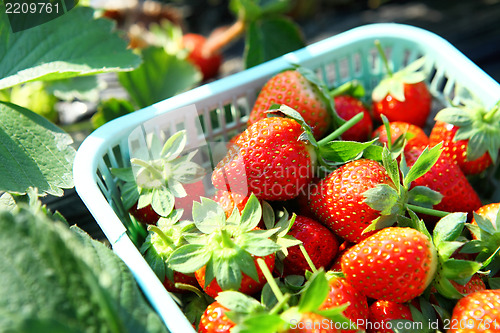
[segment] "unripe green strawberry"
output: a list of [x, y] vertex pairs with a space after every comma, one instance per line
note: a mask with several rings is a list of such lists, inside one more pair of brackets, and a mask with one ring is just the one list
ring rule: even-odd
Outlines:
[[389, 227], [377, 232], [349, 249], [342, 257], [342, 270], [348, 282], [355, 288], [370, 298], [404, 303], [422, 294], [432, 280], [437, 268], [437, 256], [435, 248], [431, 240], [423, 233], [411, 228]]

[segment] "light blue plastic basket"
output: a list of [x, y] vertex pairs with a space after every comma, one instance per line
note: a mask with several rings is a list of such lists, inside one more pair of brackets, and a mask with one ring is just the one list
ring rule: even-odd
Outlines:
[[236, 132], [242, 130], [259, 90], [270, 77], [294, 64], [299, 64], [315, 71], [330, 86], [336, 86], [353, 79], [360, 80], [369, 92], [385, 73], [374, 45], [377, 38], [388, 51], [388, 57], [395, 70], [425, 54], [426, 60], [425, 70], [429, 73], [429, 86], [434, 97], [446, 106], [448, 100], [458, 102], [461, 96], [455, 93], [458, 86], [465, 87], [482, 100], [486, 107], [492, 107], [500, 98], [500, 85], [444, 39], [420, 28], [397, 24], [372, 24], [350, 30], [258, 66], [183, 93], [108, 123], [96, 130], [81, 145], [74, 161], [74, 180], [76, 190], [102, 229], [114, 250], [129, 267], [143, 291], [170, 331], [176, 333], [194, 332], [191, 325], [126, 234], [126, 230], [121, 220], [127, 214], [121, 206], [115, 178], [110, 174], [109, 168], [129, 166], [128, 137], [133, 129], [148, 120], [193, 104], [202, 116], [207, 141], [226, 140]]

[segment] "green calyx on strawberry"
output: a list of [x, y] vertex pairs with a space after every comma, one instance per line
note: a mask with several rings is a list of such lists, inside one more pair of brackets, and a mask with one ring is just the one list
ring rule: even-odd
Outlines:
[[[122, 189], [122, 198], [125, 208], [130, 209], [136, 202], [138, 210], [150, 205], [157, 215], [167, 217], [172, 211], [175, 204], [175, 198], [184, 198], [187, 194], [183, 185], [198, 182], [203, 178], [206, 172], [203, 168], [192, 160], [197, 151], [193, 151], [182, 156], [187, 140], [186, 130], [173, 134], [162, 147], [158, 138], [153, 135], [149, 152], [150, 160], [144, 160], [136, 158], [131, 159], [132, 167], [111, 170], [114, 175], [124, 182]], [[154, 223], [157, 221], [146, 221], [146, 223]]]
[[407, 211], [411, 210], [422, 213], [428, 213], [431, 215], [443, 216], [447, 213], [438, 211], [432, 210], [432, 206], [440, 202], [443, 195], [424, 186], [416, 186], [410, 189], [411, 183], [429, 171], [438, 159], [441, 153], [441, 145], [437, 145], [431, 149], [425, 148], [411, 168], [407, 167], [404, 156], [401, 157], [400, 167], [386, 146], [382, 152], [382, 160], [387, 173], [395, 186], [391, 186], [388, 184], [379, 184], [363, 193], [365, 198], [364, 202], [372, 208], [380, 212], [380, 216], [374, 220], [370, 226], [366, 228], [364, 232], [366, 232], [390, 226], [396, 222], [400, 222], [404, 220]]
[[[456, 154], [455, 159], [466, 174], [477, 173], [482, 171], [492, 163], [495, 164], [498, 159], [498, 155], [500, 148], [500, 128], [498, 125], [500, 122], [500, 102], [495, 105], [489, 110], [478, 102], [472, 99], [466, 99], [463, 104], [446, 108], [436, 114], [435, 121], [446, 123], [445, 128], [449, 131], [454, 130], [454, 135], [451, 142], [436, 133], [431, 133], [431, 143], [439, 140], [445, 140], [445, 147], [451, 155]], [[489, 155], [490, 160], [484, 162], [484, 167], [478, 168], [473, 168], [471, 164], [475, 161], [482, 159], [485, 154]], [[466, 145], [462, 148], [456, 153], [457, 147]], [[460, 155], [465, 152], [465, 156]]]
[[383, 49], [379, 41], [375, 43], [387, 72], [387, 76], [376, 86], [372, 92], [373, 112], [376, 118], [380, 118], [381, 115], [385, 115], [390, 121], [403, 121], [411, 123], [421, 127], [424, 126], [430, 113], [432, 98], [424, 81], [426, 76], [422, 69], [426, 61], [424, 57], [418, 59], [404, 68], [394, 73], [391, 70]]
[[[190, 281], [195, 281], [193, 275], [191, 279], [187, 277], [182, 277], [184, 281], [175, 278], [174, 270], [169, 266], [169, 257], [177, 248], [187, 243], [184, 237], [189, 233], [196, 232], [194, 223], [189, 221], [179, 221], [184, 211], [180, 210], [173, 210], [168, 217], [162, 217], [158, 220], [157, 225], [149, 225], [148, 230], [148, 235], [145, 240], [140, 249], [145, 259], [161, 281], [165, 281], [164, 284], [167, 285], [165, 278], [172, 282], [168, 284], [174, 286], [176, 282], [184, 283]], [[176, 292], [180, 290], [171, 288], [169, 291]]]
[[471, 223], [467, 223], [466, 226], [472, 234], [472, 240], [465, 244], [460, 253], [472, 253], [477, 255], [475, 260], [483, 263], [482, 271], [487, 271], [489, 276], [492, 277], [498, 276], [498, 272], [500, 271], [500, 209], [499, 211], [500, 204], [496, 203], [492, 203], [484, 206], [474, 213], [474, 217]]
[[[262, 287], [264, 280], [259, 274], [255, 262], [255, 258], [272, 256], [272, 261], [274, 265], [274, 254], [283, 247], [271, 238], [281, 230], [277, 228], [269, 230], [260, 230], [256, 228], [261, 219], [262, 210], [258, 200], [255, 196], [251, 195], [241, 213], [241, 215], [236, 206], [228, 219], [225, 212], [215, 201], [202, 197], [200, 202], [194, 202], [192, 214], [196, 228], [202, 233], [192, 237], [186, 236], [188, 243], [180, 247], [173, 252], [169, 260], [172, 269], [184, 273], [193, 273], [204, 269], [203, 284], [200, 284], [210, 296], [211, 292], [206, 291], [209, 286], [215, 290], [246, 290], [253, 292], [260, 290], [258, 286]], [[242, 282], [245, 277], [252, 286], [244, 286]], [[218, 291], [211, 293], [216, 296]]]
[[441, 296], [453, 299], [458, 299], [464, 296], [457, 290], [452, 281], [456, 282], [461, 285], [465, 285], [484, 265], [480, 262], [453, 258], [452, 255], [458, 251], [461, 251], [467, 247], [469, 242], [462, 234], [465, 225], [467, 220], [467, 213], [451, 213], [439, 220], [433, 231], [432, 239], [437, 251], [438, 257], [438, 269], [433, 282], [433, 285]]

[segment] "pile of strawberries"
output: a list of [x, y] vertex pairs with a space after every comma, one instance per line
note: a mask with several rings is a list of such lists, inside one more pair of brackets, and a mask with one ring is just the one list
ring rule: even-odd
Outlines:
[[[491, 202], [479, 185], [496, 171], [500, 139], [500, 104], [488, 110], [473, 98], [445, 108], [430, 120], [432, 100], [422, 68], [425, 60], [420, 59], [393, 74], [387, 64], [387, 74], [367, 99], [361, 86], [353, 81], [330, 91], [312, 71], [299, 67], [276, 74], [263, 87], [249, 116], [248, 127], [228, 143], [226, 154], [209, 173], [193, 161], [196, 151], [183, 154], [187, 139], [185, 131], [178, 132], [163, 145], [154, 144], [153, 159], [148, 161], [132, 159], [133, 168], [111, 170], [121, 182], [123, 204], [130, 212], [133, 225], [146, 232], [138, 247], [168, 291], [175, 293], [187, 317], [200, 332], [435, 332], [500, 332], [500, 233], [499, 202]], [[208, 177], [213, 187], [204, 186], [203, 180]]]

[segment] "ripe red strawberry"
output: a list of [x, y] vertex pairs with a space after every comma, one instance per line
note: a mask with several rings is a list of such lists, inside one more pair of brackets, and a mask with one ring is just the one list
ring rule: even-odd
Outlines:
[[373, 220], [380, 216], [380, 212], [372, 208], [365, 203], [363, 193], [379, 184], [386, 184], [392, 187], [396, 187], [388, 175], [384, 167], [378, 162], [372, 160], [360, 159], [345, 164], [334, 171], [321, 181], [311, 194], [310, 203], [318, 220], [332, 230], [335, 234], [344, 239], [353, 242], [358, 242], [362, 239], [367, 237], [370, 233], [362, 234], [363, 230], [369, 226]]
[[432, 241], [423, 233], [411, 228], [389, 227], [378, 231], [374, 234], [350, 248], [342, 257], [342, 271], [350, 284], [368, 297], [380, 300], [386, 300], [401, 303], [407, 302], [423, 293], [432, 280], [437, 267], [437, 255]]
[[[271, 271], [274, 269], [275, 253], [283, 249], [285, 245], [276, 243], [279, 238], [274, 235], [281, 230], [271, 230], [264, 232], [255, 227], [261, 222], [262, 208], [257, 198], [252, 193], [240, 215], [236, 209], [228, 218], [222, 208], [215, 201], [202, 197], [200, 202], [194, 202], [192, 214], [197, 233], [187, 233], [183, 235], [187, 243], [176, 249], [168, 259], [168, 263], [172, 269], [186, 274], [194, 273], [199, 284], [208, 295], [215, 298], [220, 291], [232, 290], [250, 294], [260, 291], [266, 281], [260, 268], [257, 264], [257, 259], [262, 258]], [[288, 230], [291, 221], [283, 221], [284, 227]]]
[[245, 196], [240, 194], [223, 190], [218, 190], [215, 194], [214, 199], [223, 209], [226, 214], [226, 217], [229, 218], [235, 207], [235, 204], [240, 213], [244, 208], [250, 196]]
[[424, 63], [422, 58], [395, 73], [392, 73], [379, 42], [378, 44], [379, 52], [385, 65], [387, 72], [387, 77], [382, 80], [375, 88], [372, 93], [373, 107], [374, 116], [377, 120], [381, 120], [381, 115], [385, 115], [390, 122], [395, 121], [402, 121], [414, 124], [420, 127], [424, 127], [431, 110], [432, 97], [425, 82], [425, 74], [420, 70]]
[[205, 188], [203, 183], [200, 179], [200, 181], [193, 183], [185, 184], [183, 185], [187, 195], [183, 197], [175, 198], [174, 209], [184, 209], [183, 219], [191, 219], [191, 213], [194, 200], [195, 201], [199, 201], [201, 196], [205, 196], [206, 192], [205, 193]]
[[467, 295], [458, 301], [453, 310], [448, 332], [451, 333], [480, 333], [495, 333], [500, 331], [500, 313], [498, 310], [500, 307], [500, 290], [483, 290]]
[[217, 189], [226, 190], [244, 195], [254, 193], [260, 200], [285, 200], [295, 198], [303, 187], [311, 181], [313, 160], [311, 155], [312, 151], [307, 144], [299, 139], [303, 131], [302, 126], [295, 120], [283, 117], [272, 117], [261, 119], [249, 126], [239, 137], [223, 159], [217, 164], [212, 175], [212, 183]]
[[464, 295], [467, 295], [472, 293], [475, 292], [487, 289], [485, 284], [482, 279], [480, 275], [476, 274], [472, 276], [472, 278], [465, 284], [460, 284], [452, 280], [450, 280], [451, 284], [457, 289], [457, 291]]
[[[405, 148], [407, 150], [414, 146], [420, 147], [429, 145], [429, 139], [423, 130], [423, 129], [415, 125], [406, 122], [397, 121], [389, 123], [391, 138], [391, 143], [394, 143], [395, 140], [402, 135], [407, 135], [407, 142]], [[385, 125], [381, 125], [373, 132], [372, 137], [374, 138], [378, 138], [381, 143], [386, 144], [388, 143], [387, 133]]]
[[[491, 225], [490, 230], [492, 229], [500, 232], [497, 227], [498, 222], [497, 221], [497, 216], [500, 209], [500, 203], [491, 203], [482, 206], [474, 212], [476, 214], [483, 218], [483, 221]], [[473, 217], [471, 224], [478, 225], [478, 222], [476, 221], [476, 217]], [[472, 233], [472, 239], [478, 239], [479, 237], [476, 233]]]
[[339, 247], [338, 253], [337, 256], [334, 261], [330, 267], [329, 271], [337, 272], [341, 272], [342, 270], [341, 263], [343, 254], [351, 247], [355, 244], [347, 241], [344, 241]]
[[341, 136], [343, 140], [354, 141], [366, 141], [371, 134], [373, 127], [371, 116], [367, 109], [359, 99], [349, 95], [341, 95], [334, 97], [335, 109], [340, 118], [345, 120], [349, 120], [357, 114], [362, 113], [364, 118], [345, 132]]
[[496, 163], [500, 146], [500, 127], [498, 126], [500, 119], [499, 104], [495, 105], [492, 109], [488, 111], [481, 105], [473, 101], [465, 101], [464, 105], [442, 109], [436, 116], [436, 122], [430, 134], [430, 140], [431, 146], [442, 141], [443, 141], [444, 153], [449, 156], [457, 162], [465, 175], [481, 173], [492, 164]]
[[182, 41], [183, 45], [188, 51], [188, 55], [187, 59], [198, 68], [202, 72], [204, 81], [212, 78], [216, 76], [219, 72], [220, 67], [222, 63], [223, 59], [222, 55], [219, 53], [207, 54], [206, 46], [206, 38], [201, 35], [193, 33], [188, 33], [183, 36]]
[[369, 313], [368, 320], [370, 324], [369, 328], [367, 330], [368, 333], [392, 333], [391, 325], [386, 323], [392, 320], [401, 319], [412, 320], [412, 314], [410, 309], [408, 305], [384, 300], [378, 300], [370, 305], [369, 309]]
[[[252, 295], [260, 291], [266, 283], [265, 278], [260, 268], [257, 264], [257, 258], [263, 258], [266, 264], [270, 271], [274, 271], [275, 257], [274, 252], [273, 254], [263, 257], [253, 257], [253, 262], [257, 270], [258, 279], [254, 280], [243, 272], [242, 271], [241, 284], [237, 291], [248, 295]], [[223, 290], [215, 278], [206, 286], [206, 266], [204, 266], [195, 272], [195, 276], [199, 284], [204, 289], [205, 293], [214, 298]]]
[[[296, 216], [295, 221], [288, 233], [302, 242], [304, 247], [316, 268], [324, 267], [328, 267], [337, 254], [338, 246], [338, 240], [330, 230], [320, 223], [310, 218], [302, 216]], [[283, 261], [284, 267], [283, 275], [304, 275], [306, 270], [311, 270], [298, 245], [288, 248], [288, 254]]]
[[[364, 324], [358, 329], [362, 329], [368, 318], [368, 309], [367, 298], [348, 283], [346, 279], [332, 275], [328, 277], [330, 290], [326, 299], [319, 309], [324, 310], [350, 303], [343, 312], [346, 318], [350, 319], [353, 323]], [[354, 332], [357, 330], [343, 330], [340, 332]]]
[[294, 109], [299, 112], [309, 126], [313, 129], [314, 137], [318, 139], [324, 135], [332, 124], [332, 116], [324, 99], [320, 90], [321, 89], [316, 83], [312, 82], [303, 74], [305, 69], [298, 69], [296, 70], [288, 70], [280, 73], [269, 79], [261, 90], [250, 114], [248, 122], [250, 126], [258, 121], [267, 117], [266, 113], [273, 104], [284, 104]]
[[158, 220], [160, 217], [153, 209], [151, 205], [148, 205], [139, 209], [137, 208], [138, 206], [138, 202], [136, 202], [128, 211], [134, 218], [143, 223], [152, 225], [156, 224]]
[[215, 301], [206, 308], [201, 317], [198, 329], [198, 333], [229, 333], [236, 324], [229, 319], [225, 314], [229, 309], [221, 305], [219, 302]]
[[[442, 153], [438, 160], [428, 172], [414, 181], [410, 186], [425, 186], [442, 194], [443, 196], [441, 202], [433, 207], [434, 209], [449, 212], [471, 212], [477, 209], [482, 205], [478, 195], [456, 163]], [[404, 153], [408, 166], [412, 166], [416, 161], [421, 152], [423, 151], [424, 147], [413, 147]]]
[[190, 274], [185, 274], [178, 272], [174, 272], [173, 275], [173, 281], [171, 280], [167, 277], [163, 280], [163, 284], [166, 290], [167, 290], [174, 293], [184, 293], [189, 292], [186, 290], [181, 288], [177, 288], [175, 285], [176, 283], [180, 283], [191, 286], [198, 287], [198, 283], [196, 278], [194, 275]]

